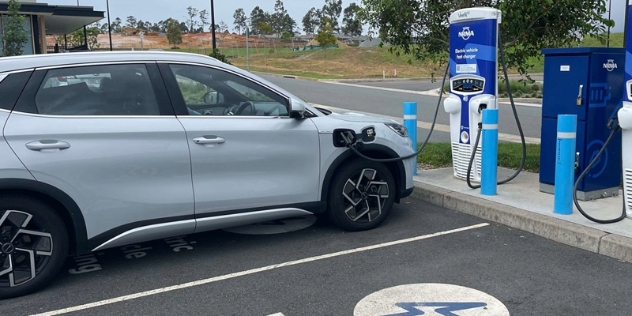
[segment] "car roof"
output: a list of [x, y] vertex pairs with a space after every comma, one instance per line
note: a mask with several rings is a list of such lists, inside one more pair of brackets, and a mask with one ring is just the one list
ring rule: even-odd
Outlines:
[[137, 62], [165, 61], [199, 63], [211, 65], [217, 65], [224, 64], [213, 58], [198, 54], [171, 52], [145, 51], [135, 51], [113, 52], [105, 52], [60, 53], [9, 57], [0, 58], [0, 73], [29, 69], [47, 67], [53, 67], [66, 65], [92, 63]]

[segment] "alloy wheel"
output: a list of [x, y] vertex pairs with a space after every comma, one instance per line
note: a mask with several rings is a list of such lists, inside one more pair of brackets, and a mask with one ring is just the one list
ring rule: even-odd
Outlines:
[[21, 211], [9, 210], [4, 212], [0, 218], [0, 288], [13, 287], [22, 285], [34, 279], [46, 266], [49, 262], [53, 252], [53, 239], [51, 234], [39, 227], [33, 219], [33, 215]]
[[355, 222], [371, 222], [380, 217], [390, 194], [388, 183], [379, 177], [378, 172], [374, 169], [366, 168], [352, 175], [346, 182], [343, 189], [344, 204], [345, 210], [344, 212], [349, 219]]

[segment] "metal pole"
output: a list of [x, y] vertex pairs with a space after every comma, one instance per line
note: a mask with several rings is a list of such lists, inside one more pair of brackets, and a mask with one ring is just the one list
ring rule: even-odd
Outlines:
[[625, 2], [625, 13], [624, 32], [624, 38], [623, 36], [624, 42], [623, 47], [627, 47], [628, 43], [627, 42], [628, 30], [629, 20], [628, 22], [629, 16], [629, 4], [626, 0]]
[[212, 32], [212, 44], [213, 52], [215, 51], [216, 47], [215, 21], [214, 14], [214, 2], [215, 1], [211, 0], [211, 14]]
[[[611, 27], [609, 26], [608, 25], [607, 36], [607, 47], [610, 47], [610, 31]], [[611, 12], [612, 0], [609, 0], [608, 17], [609, 21], [611, 18]]]
[[247, 65], [247, 70], [250, 71], [250, 67], [249, 52], [249, 29], [247, 26], [246, 31], [246, 47]]
[[110, 18], [109, 1], [110, 0], [106, 0], [107, 11], [108, 19], [108, 28], [110, 47], [110, 51], [113, 51], [112, 36], [111, 23]]

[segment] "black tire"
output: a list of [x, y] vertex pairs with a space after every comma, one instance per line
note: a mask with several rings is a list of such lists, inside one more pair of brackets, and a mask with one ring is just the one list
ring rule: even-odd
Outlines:
[[336, 226], [349, 231], [359, 231], [372, 229], [380, 225], [386, 218], [390, 212], [394, 203], [396, 192], [394, 179], [389, 169], [382, 164], [361, 159], [357, 159], [347, 163], [337, 170], [337, 174], [333, 177], [328, 195], [328, 213], [331, 220]]
[[[62, 220], [52, 207], [35, 198], [21, 195], [4, 195], [0, 199], [0, 299], [12, 298], [29, 294], [46, 287], [61, 270], [68, 256], [69, 240], [68, 233]], [[31, 267], [35, 266], [34, 277]], [[13, 266], [8, 265], [10, 259]]]

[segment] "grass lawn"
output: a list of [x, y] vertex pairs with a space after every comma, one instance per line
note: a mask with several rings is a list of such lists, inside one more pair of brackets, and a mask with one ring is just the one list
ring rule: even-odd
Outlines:
[[[428, 143], [423, 152], [418, 157], [418, 162], [440, 168], [452, 166], [452, 160], [451, 147], [449, 143]], [[498, 166], [517, 170], [519, 166], [522, 158], [522, 145], [518, 143], [500, 143], [498, 150]], [[527, 157], [524, 169], [531, 172], [538, 173], [540, 165], [540, 145], [531, 144], [527, 144]]]

